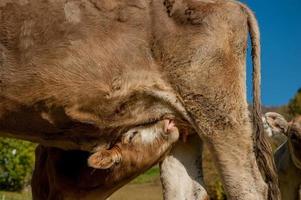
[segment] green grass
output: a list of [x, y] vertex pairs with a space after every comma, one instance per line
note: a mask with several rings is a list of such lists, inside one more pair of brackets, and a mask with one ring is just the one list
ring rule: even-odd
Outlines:
[[159, 171], [159, 167], [157, 166], [155, 167], [154, 167], [150, 169], [146, 172], [143, 174], [139, 176], [130, 183], [134, 184], [139, 184], [150, 183], [154, 183], [158, 178], [160, 172]]
[[31, 193], [30, 191], [20, 193], [18, 192], [8, 192], [0, 191], [0, 200], [32, 200]]

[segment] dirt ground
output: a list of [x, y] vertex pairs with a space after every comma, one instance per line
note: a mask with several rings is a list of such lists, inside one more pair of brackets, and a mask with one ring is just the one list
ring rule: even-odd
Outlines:
[[162, 192], [161, 185], [156, 183], [150, 183], [148, 184], [129, 184], [120, 189], [119, 191], [115, 193], [108, 199], [106, 200], [162, 200]]

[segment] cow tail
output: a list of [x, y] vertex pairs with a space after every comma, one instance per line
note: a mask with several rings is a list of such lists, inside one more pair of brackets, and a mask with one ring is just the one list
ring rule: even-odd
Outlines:
[[247, 15], [248, 26], [251, 42], [252, 50], [253, 80], [253, 115], [254, 137], [253, 136], [255, 148], [254, 148], [259, 169], [264, 177], [266, 182], [268, 186], [268, 200], [280, 200], [280, 191], [278, 185], [278, 179], [277, 172], [273, 156], [272, 149], [267, 137], [264, 133], [264, 129], [262, 121], [261, 100], [261, 56], [260, 35], [258, 23], [254, 14], [245, 4], [241, 4], [242, 9]]

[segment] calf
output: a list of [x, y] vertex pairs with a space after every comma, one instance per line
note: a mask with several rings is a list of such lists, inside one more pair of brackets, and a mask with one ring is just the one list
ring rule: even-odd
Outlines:
[[52, 200], [63, 200], [67, 199], [78, 200], [84, 200], [105, 199], [120, 187], [164, 158], [179, 137], [179, 131], [175, 126], [173, 121], [169, 120], [162, 120], [156, 123], [133, 128], [121, 135], [121, 136], [110, 149], [104, 150], [100, 150], [90, 156], [88, 152], [80, 151], [66, 151], [55, 148], [39, 146], [36, 151], [36, 163], [32, 181], [33, 195], [33, 200], [39, 200], [43, 199]]
[[282, 200], [301, 200], [301, 192], [300, 188], [301, 184], [301, 116], [294, 119], [290, 122], [287, 122], [284, 117], [279, 114], [275, 113], [265, 113], [266, 124], [272, 129], [272, 135], [277, 137], [280, 134], [285, 134], [287, 137], [287, 141], [280, 146], [276, 151], [274, 155], [279, 177], [279, 184], [281, 192]]

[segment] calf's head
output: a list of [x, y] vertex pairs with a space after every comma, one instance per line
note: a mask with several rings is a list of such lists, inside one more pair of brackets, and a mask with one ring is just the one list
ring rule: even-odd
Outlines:
[[[40, 200], [39, 191], [50, 190], [46, 195], [54, 194], [58, 194], [68, 199], [76, 199], [80, 197], [83, 199], [94, 199], [86, 196], [95, 195], [99, 199], [101, 197], [107, 197], [113, 192], [123, 185], [161, 160], [167, 154], [174, 144], [179, 138], [179, 132], [172, 120], [163, 120], [156, 123], [132, 128], [121, 135], [121, 137], [110, 149], [100, 150], [91, 155], [89, 152], [79, 151], [67, 151], [50, 147], [38, 146], [36, 153], [37, 157], [35, 170], [32, 182], [36, 183], [35, 188], [38, 192], [34, 193]], [[45, 180], [40, 174], [46, 175]]]
[[166, 119], [153, 124], [133, 128], [122, 134], [121, 138], [109, 149], [97, 151], [88, 158], [88, 165], [93, 168], [98, 169], [106, 169], [110, 171], [109, 179], [117, 181], [126, 176], [134, 176], [144, 171], [158, 162], [166, 155], [173, 145], [179, 138], [179, 132], [172, 120]]

